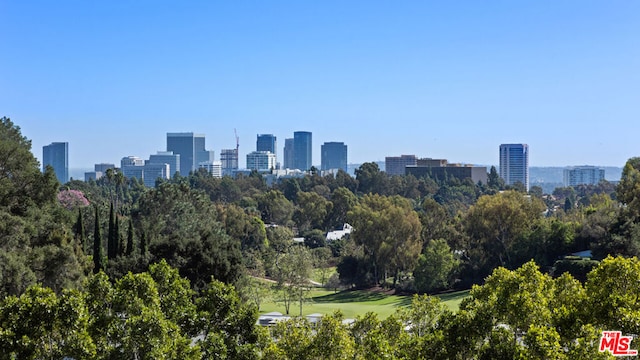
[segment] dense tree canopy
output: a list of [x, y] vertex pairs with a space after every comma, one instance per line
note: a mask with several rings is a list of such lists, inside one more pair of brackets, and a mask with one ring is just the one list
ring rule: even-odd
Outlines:
[[[527, 195], [520, 186], [506, 191], [494, 167], [490, 170], [488, 184], [475, 184], [469, 180], [387, 175], [374, 163], [364, 163], [352, 177], [341, 171], [334, 176], [315, 173], [269, 185], [260, 173], [216, 179], [204, 170], [160, 182], [153, 189], [113, 168], [99, 181], [58, 183], [52, 168], [41, 170], [28, 141], [8, 118], [0, 119], [0, 348], [10, 358], [40, 358], [70, 355], [76, 358], [194, 358], [257, 358], [268, 353], [271, 358], [386, 358], [596, 358], [607, 354], [591, 354], [600, 329], [616, 327], [637, 335], [634, 283], [640, 246], [640, 159], [632, 158], [626, 163], [619, 186], [609, 183], [558, 189], [549, 195], [534, 187]], [[304, 301], [312, 264], [325, 271], [336, 266], [343, 285], [392, 287], [401, 292], [430, 292], [477, 285], [458, 313], [451, 313], [424, 297], [410, 307], [413, 314], [402, 313], [381, 321], [373, 316], [364, 317], [350, 328], [343, 327], [340, 314], [333, 315], [312, 332], [303, 321], [281, 325], [268, 336], [255, 329], [255, 309], [242, 305], [231, 285], [256, 284], [250, 276], [274, 278], [289, 303]], [[336, 240], [326, 241], [327, 231], [342, 227], [345, 222], [353, 225], [353, 231]], [[580, 250], [593, 250], [594, 260], [564, 256]], [[294, 237], [305, 238], [303, 244], [294, 244]], [[610, 255], [623, 255], [631, 258], [606, 258]], [[251, 292], [241, 289], [245, 301]], [[404, 330], [409, 322], [416, 332]]]

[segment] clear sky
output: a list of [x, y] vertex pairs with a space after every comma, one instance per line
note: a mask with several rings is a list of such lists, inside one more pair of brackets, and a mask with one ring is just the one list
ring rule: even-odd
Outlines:
[[350, 164], [373, 161], [403, 154], [449, 159], [452, 163], [497, 164], [499, 143], [529, 143], [531, 166], [600, 165], [622, 166], [629, 157], [640, 156], [640, 1], [541, 0], [529, 1], [277, 1], [165, 1], [157, 0], [89, 1], [0, 1], [0, 116], [9, 116], [32, 141], [34, 153], [41, 160], [43, 145], [58, 141], [69, 141], [71, 168], [91, 168], [95, 162], [119, 162], [124, 155], [145, 157], [166, 148], [166, 132], [206, 133], [208, 150], [235, 147], [234, 127], [240, 136], [240, 164], [244, 166], [245, 154], [255, 149], [257, 133], [276, 134], [281, 161], [283, 142], [297, 131], [313, 131], [313, 163], [320, 164], [320, 144], [330, 141], [346, 142]]

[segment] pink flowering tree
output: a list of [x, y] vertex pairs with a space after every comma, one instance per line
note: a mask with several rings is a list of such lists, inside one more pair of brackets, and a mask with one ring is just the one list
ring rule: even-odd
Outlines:
[[80, 207], [84, 207], [89, 205], [89, 201], [87, 199], [84, 195], [82, 191], [76, 190], [63, 190], [58, 193], [57, 198], [61, 205], [66, 208], [70, 210]]

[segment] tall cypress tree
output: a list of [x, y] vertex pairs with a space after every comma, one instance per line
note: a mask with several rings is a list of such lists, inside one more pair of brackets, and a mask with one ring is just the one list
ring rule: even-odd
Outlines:
[[147, 250], [147, 246], [146, 235], [144, 231], [143, 231], [140, 236], [140, 240], [139, 247], [140, 253], [143, 258], [146, 257]]
[[82, 249], [82, 250], [84, 254], [86, 250], [85, 237], [85, 231], [83, 221], [83, 217], [82, 212], [80, 208], [78, 208], [78, 215], [76, 223], [74, 226], [74, 230], [77, 238]]
[[109, 260], [111, 260], [115, 258], [117, 254], [117, 244], [115, 232], [115, 226], [114, 207], [112, 202], [110, 208], [108, 231], [107, 255]]
[[130, 217], [128, 222], [128, 226], [127, 239], [125, 250], [125, 255], [128, 256], [132, 254], [133, 248], [134, 236], [133, 225], [131, 217]]
[[116, 252], [116, 257], [121, 256], [124, 252], [122, 247], [122, 243], [120, 234], [119, 223], [119, 219], [117, 215], [115, 215], [114, 230], [114, 241]]
[[95, 221], [94, 234], [93, 255], [94, 267], [93, 272], [97, 273], [102, 270], [104, 270], [103, 257], [104, 256], [102, 244], [102, 237], [100, 227], [99, 214], [97, 204], [95, 207]]

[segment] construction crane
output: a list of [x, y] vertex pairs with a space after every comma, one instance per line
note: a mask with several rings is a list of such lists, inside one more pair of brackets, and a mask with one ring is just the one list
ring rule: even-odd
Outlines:
[[238, 154], [239, 144], [239, 138], [236, 130], [234, 127], [234, 132], [236, 140], [236, 154]]

